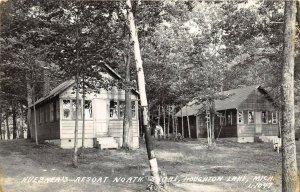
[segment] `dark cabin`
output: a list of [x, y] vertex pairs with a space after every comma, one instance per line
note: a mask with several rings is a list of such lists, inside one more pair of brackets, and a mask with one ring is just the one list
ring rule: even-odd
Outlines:
[[[260, 139], [266, 141], [270, 141], [274, 138], [277, 138], [279, 134], [278, 117], [278, 113], [274, 104], [274, 103], [266, 91], [260, 86], [250, 86], [226, 91], [220, 93], [228, 97], [226, 99], [220, 100], [216, 100], [215, 103], [216, 110], [218, 114], [215, 119], [215, 138], [221, 138], [230, 137], [237, 138], [237, 142], [254, 142], [255, 139]], [[183, 122], [184, 136], [187, 137], [188, 135], [187, 116], [189, 118], [191, 135], [192, 138], [203, 138], [207, 137], [207, 119], [205, 114], [202, 109], [203, 105], [192, 104], [195, 102], [190, 102], [174, 115], [178, 118], [178, 133], [182, 131], [181, 123], [183, 115]]]

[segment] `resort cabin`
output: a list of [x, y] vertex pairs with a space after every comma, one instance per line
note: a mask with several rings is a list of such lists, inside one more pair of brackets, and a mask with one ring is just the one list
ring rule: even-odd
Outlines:
[[[239, 142], [252, 142], [260, 140], [265, 141], [272, 141], [273, 138], [278, 138], [279, 134], [278, 113], [273, 101], [265, 90], [260, 86], [250, 86], [226, 91], [219, 94], [225, 95], [225, 99], [219, 100], [215, 100], [215, 106], [217, 113], [215, 117], [215, 137], [218, 138], [230, 137], [235, 138]], [[203, 104], [192, 104], [196, 102], [190, 102], [174, 115], [178, 118], [178, 131], [180, 134], [182, 130], [181, 121], [183, 120], [184, 137], [188, 137], [188, 131], [187, 116], [189, 121], [191, 136], [193, 138], [203, 138], [207, 137], [207, 127], [209, 119], [207, 114], [203, 111]]]
[[[106, 90], [102, 88], [94, 92], [86, 94], [84, 103], [83, 104], [82, 94], [79, 94], [79, 111], [78, 116], [79, 120], [78, 133], [78, 146], [80, 147], [82, 143], [83, 111], [85, 116], [85, 136], [84, 134], [85, 142], [84, 147], [99, 147], [103, 149], [108, 148], [118, 148], [122, 145], [123, 137], [123, 119], [125, 108], [125, 91], [114, 87], [110, 90]], [[63, 148], [70, 148], [74, 147], [74, 143], [76, 96], [74, 88], [75, 84], [75, 80], [70, 80], [64, 82], [52, 90], [42, 98], [35, 102], [35, 106], [31, 105], [30, 107], [32, 116], [31, 123], [31, 132], [33, 140], [35, 140], [34, 117], [36, 115], [36, 129], [38, 141], [47, 141], [58, 145]], [[139, 148], [138, 104], [138, 100], [139, 96], [137, 92], [132, 89], [131, 93], [132, 110], [133, 148]], [[111, 78], [120, 79], [122, 78], [111, 68], [107, 65], [105, 65], [106, 73], [101, 75]], [[36, 113], [34, 114], [34, 107]]]

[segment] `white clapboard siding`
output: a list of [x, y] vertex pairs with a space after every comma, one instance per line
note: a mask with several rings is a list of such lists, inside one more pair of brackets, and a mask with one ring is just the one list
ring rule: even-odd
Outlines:
[[[116, 137], [122, 137], [123, 133], [123, 121], [110, 121], [109, 124], [109, 132], [111, 136]], [[133, 131], [133, 135], [134, 137], [138, 137], [139, 135], [138, 121], [134, 120], [132, 121]]]
[[[75, 125], [75, 121], [66, 120], [62, 120], [61, 122], [60, 137], [61, 139], [68, 138], [74, 138]], [[88, 138], [93, 138], [94, 136], [93, 121], [85, 121], [85, 137]], [[78, 134], [81, 138], [82, 132], [82, 121], [79, 121], [78, 124]]]

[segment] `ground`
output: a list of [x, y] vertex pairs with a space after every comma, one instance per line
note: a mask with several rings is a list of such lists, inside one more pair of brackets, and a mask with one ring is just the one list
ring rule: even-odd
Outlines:
[[[80, 158], [78, 168], [72, 168], [72, 150], [61, 149], [52, 145], [43, 144], [38, 146], [27, 140], [15, 140], [13, 141], [0, 141], [0, 184], [4, 192], [59, 191], [76, 191], [80, 192], [89, 191], [99, 191], [104, 192], [109, 191], [144, 191], [149, 183], [146, 178], [149, 174], [148, 162], [144, 142], [137, 151], [110, 150], [86, 149], [84, 159]], [[209, 150], [206, 145], [204, 138], [203, 140], [182, 142], [168, 141], [155, 141], [154, 145], [157, 157], [159, 167], [165, 178], [168, 191], [186, 191], [205, 192], [232, 191], [236, 192], [245, 191], [281, 191], [281, 180], [280, 176], [281, 170], [281, 154], [274, 152], [271, 143], [248, 143], [244, 144], [236, 143], [227, 139], [222, 139], [217, 141], [217, 147], [213, 150]], [[300, 145], [297, 140], [298, 150], [299, 155]]]

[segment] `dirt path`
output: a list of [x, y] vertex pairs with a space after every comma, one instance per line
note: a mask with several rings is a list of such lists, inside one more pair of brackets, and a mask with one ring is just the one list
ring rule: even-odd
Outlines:
[[[14, 141], [0, 141], [0, 178], [3, 177], [3, 188], [4, 192], [61, 191], [76, 191], [80, 192], [89, 191], [144, 191], [148, 183], [146, 178], [149, 174], [148, 169], [148, 162], [143, 142], [140, 149], [136, 151], [130, 152], [119, 150], [110, 150], [102, 151], [95, 149], [87, 149], [85, 153], [85, 159], [80, 159], [79, 168], [76, 169], [71, 166], [72, 151], [57, 148], [52, 146], [42, 145], [38, 147], [26, 140], [18, 140]], [[212, 192], [227, 191], [239, 192], [244, 191], [280, 191], [280, 175], [281, 159], [280, 154], [273, 152], [270, 144], [266, 143], [239, 144], [226, 140], [219, 141], [216, 149], [212, 151], [208, 150], [204, 141], [175, 142], [167, 141], [155, 142], [155, 148], [157, 153], [159, 166], [162, 171], [168, 177], [164, 177], [167, 187], [170, 191]]]

